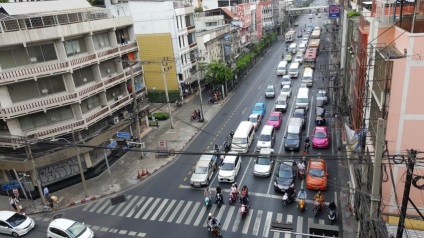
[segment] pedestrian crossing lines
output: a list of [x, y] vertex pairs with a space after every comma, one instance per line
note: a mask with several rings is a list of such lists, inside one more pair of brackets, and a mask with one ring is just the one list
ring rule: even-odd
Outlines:
[[312, 222], [321, 224], [325, 224], [325, 220], [321, 220], [310, 218], [306, 221], [302, 214], [300, 216], [289, 214], [285, 214], [284, 211], [280, 212], [257, 209], [250, 209], [249, 214], [245, 218], [241, 218], [239, 206], [225, 204], [218, 208], [215, 204], [210, 208], [206, 208], [202, 202], [198, 201], [179, 200], [173, 199], [154, 197], [138, 196], [126, 195], [127, 201], [118, 205], [112, 206], [108, 200], [102, 200], [85, 205], [81, 211], [92, 213], [97, 213], [106, 215], [161, 222], [172, 223], [189, 226], [206, 228], [207, 224], [206, 222], [208, 214], [212, 213], [220, 220], [222, 231], [239, 233], [261, 237], [270, 237], [277, 238], [281, 237], [288, 238], [302, 236], [293, 236], [290, 234], [282, 234], [270, 231], [270, 224], [274, 221], [293, 224], [293, 231], [303, 233], [307, 231], [308, 222]]

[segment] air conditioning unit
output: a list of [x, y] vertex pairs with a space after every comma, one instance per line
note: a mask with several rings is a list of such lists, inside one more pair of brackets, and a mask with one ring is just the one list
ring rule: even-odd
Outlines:
[[56, 117], [52, 117], [49, 119], [53, 122], [57, 121], [56, 120]]
[[104, 42], [100, 42], [100, 46], [104, 46]]
[[35, 57], [31, 57], [30, 60], [31, 63], [36, 63], [37, 62], [37, 58]]
[[112, 72], [111, 71], [109, 68], [105, 71], [108, 73]]
[[87, 108], [88, 107], [90, 109], [94, 108], [93, 107], [93, 104], [88, 104]]
[[123, 95], [121, 95], [117, 97], [117, 100], [119, 100], [123, 98]]
[[87, 78], [84, 77], [82, 80], [84, 83], [87, 82]]
[[119, 117], [115, 117], [113, 120], [113, 121], [115, 125], [119, 123]]
[[125, 119], [129, 118], [130, 115], [128, 111], [123, 111], [121, 114], [121, 116]]
[[40, 91], [44, 94], [47, 94], [48, 93], [48, 89], [43, 89]]

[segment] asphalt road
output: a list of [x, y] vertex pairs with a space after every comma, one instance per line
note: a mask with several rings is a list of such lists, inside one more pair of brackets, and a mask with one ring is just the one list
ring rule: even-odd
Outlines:
[[[102, 200], [62, 211], [56, 215], [84, 222], [94, 229], [97, 237], [189, 237], [209, 236], [205, 227], [206, 216], [210, 212], [214, 214], [221, 220], [222, 233], [224, 237], [296, 237], [291, 235], [280, 234], [269, 231], [270, 221], [292, 222], [295, 232], [307, 232], [309, 222], [329, 224], [326, 211], [313, 218], [311, 199], [316, 192], [307, 190], [308, 202], [307, 206], [309, 209], [302, 213], [296, 208], [296, 202], [282, 208], [281, 202], [282, 194], [275, 192], [273, 188], [274, 174], [269, 178], [259, 178], [253, 176], [254, 157], [242, 156], [242, 166], [236, 180], [239, 185], [249, 186], [251, 214], [242, 220], [237, 204], [230, 206], [227, 202], [218, 210], [215, 204], [210, 210], [203, 207], [203, 189], [192, 188], [189, 183], [192, 169], [199, 157], [184, 155], [177, 158], [176, 162], [146, 180], [138, 186], [125, 192], [126, 202], [112, 207], [109, 200]], [[229, 132], [236, 129], [241, 120], [246, 120], [255, 102], [265, 102], [267, 106], [266, 118], [273, 109], [275, 99], [264, 99], [264, 90], [268, 84], [274, 84], [279, 91], [281, 77], [276, 77], [276, 68], [285, 49], [284, 42], [279, 41], [251, 71], [217, 115], [191, 143], [186, 150], [197, 152], [212, 149], [214, 144], [222, 144]], [[283, 126], [276, 132], [275, 154], [288, 155], [277, 160], [289, 159], [299, 152], [284, 152], [283, 139], [286, 132], [286, 124], [294, 109], [294, 103], [301, 79], [301, 75], [292, 81], [292, 95], [289, 108], [283, 115]], [[326, 159], [329, 173], [329, 188], [324, 193], [326, 202], [339, 199], [338, 167], [340, 163], [336, 160]], [[314, 127], [316, 93], [318, 89], [328, 87], [328, 80], [316, 79], [310, 91], [311, 102], [307, 124], [303, 138], [312, 134]], [[51, 215], [36, 217], [37, 226], [31, 233], [31, 237], [44, 237]], [[335, 141], [331, 140], [332, 146], [325, 150], [311, 149], [309, 154], [319, 156], [337, 154]], [[323, 52], [318, 57], [317, 64], [328, 64], [327, 53]], [[230, 184], [221, 183], [224, 193], [224, 201], [228, 200]], [[331, 126], [331, 107], [327, 105], [328, 115], [328, 123], [333, 139], [335, 134]], [[300, 28], [310, 21], [307, 16], [302, 16], [297, 19]], [[322, 26], [323, 18], [313, 17], [312, 24]], [[296, 180], [295, 185], [298, 192], [304, 185], [304, 181]], [[217, 184], [217, 173], [215, 173], [210, 187], [215, 188]], [[331, 41], [323, 32], [321, 41]], [[256, 145], [256, 139], [250, 148], [253, 153]], [[257, 131], [258, 137], [265, 121]], [[323, 77], [319, 73], [315, 72], [315, 77]], [[274, 169], [280, 164], [278, 160]], [[299, 43], [302, 38], [296, 38]]]

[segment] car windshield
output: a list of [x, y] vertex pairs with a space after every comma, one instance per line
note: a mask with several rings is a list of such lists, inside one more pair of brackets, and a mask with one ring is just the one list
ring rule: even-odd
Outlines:
[[270, 165], [271, 160], [269, 159], [271, 158], [263, 157], [259, 157], [257, 160], [256, 164], [261, 165]]
[[285, 168], [279, 170], [279, 174], [278, 172], [279, 178], [284, 178], [288, 179], [293, 177], [292, 171], [288, 169], [287, 169], [286, 165]]
[[277, 99], [277, 104], [284, 105], [286, 104], [286, 100], [280, 100], [282, 99], [278, 100]]
[[317, 138], [318, 138], [322, 139], [327, 138], [327, 134], [324, 132], [316, 132], [314, 137]]
[[278, 70], [285, 70], [287, 68], [285, 67], [278, 67]]
[[233, 138], [232, 140], [232, 144], [246, 144], [246, 138]]
[[230, 171], [234, 170], [235, 166], [235, 164], [233, 163], [223, 163], [221, 167], [221, 170]]
[[197, 174], [206, 174], [207, 172], [207, 167], [200, 166], [196, 166], [194, 173]]
[[309, 173], [311, 176], [318, 177], [324, 177], [324, 170], [315, 168], [311, 168], [309, 171]]
[[84, 233], [87, 228], [83, 225], [81, 223], [75, 222], [72, 226], [67, 229], [67, 232], [73, 236], [73, 237], [77, 237], [81, 235], [80, 234]]
[[[292, 72], [296, 72], [299, 70], [296, 68], [292, 68], [288, 71]], [[283, 77], [283, 81], [286, 81], [284, 79]]]
[[279, 116], [275, 116], [277, 115], [273, 116], [275, 115], [269, 117], [269, 121], [278, 121], [279, 120]]
[[294, 118], [299, 118], [303, 119], [304, 115], [303, 113], [299, 112], [295, 112], [293, 115]]
[[272, 136], [268, 135], [261, 134], [259, 137], [259, 141], [271, 141], [271, 137]]
[[13, 214], [10, 218], [6, 220], [11, 226], [16, 227], [20, 225], [22, 223], [27, 219], [27, 217], [18, 213]]
[[267, 92], [273, 92], [274, 90], [274, 89], [270, 87], [271, 88], [267, 88], [266, 91]]
[[255, 123], [257, 122], [257, 117], [250, 117], [249, 120], [250, 122]]
[[282, 92], [289, 92], [290, 90], [290, 88], [288, 87], [283, 87], [281, 91]]
[[308, 103], [308, 99], [306, 98], [297, 98], [296, 101], [298, 103]]
[[291, 140], [295, 140], [299, 139], [299, 135], [295, 134], [290, 134], [292, 133], [288, 134], [287, 135], [286, 139]]
[[325, 97], [325, 93], [323, 92], [318, 92], [317, 98], [318, 97]]
[[283, 76], [282, 81], [286, 82], [290, 82], [291, 81], [289, 77], [284, 77]]
[[262, 107], [260, 106], [255, 106], [254, 109], [256, 111], [262, 111]]
[[296, 55], [296, 59], [302, 59], [304, 57], [301, 55]]

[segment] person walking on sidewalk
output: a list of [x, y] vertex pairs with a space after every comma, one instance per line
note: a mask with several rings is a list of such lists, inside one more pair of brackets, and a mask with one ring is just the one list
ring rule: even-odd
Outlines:
[[200, 122], [201, 119], [201, 113], [199, 108], [197, 111], [197, 117]]
[[43, 190], [43, 194], [46, 199], [48, 200], [50, 196], [49, 191], [47, 187], [46, 186]]
[[9, 197], [9, 201], [10, 205], [14, 208], [15, 211], [19, 211], [18, 210], [15, 203], [15, 201], [14, 197], [15, 199], [14, 195], [10, 195]]

